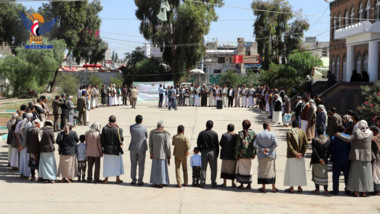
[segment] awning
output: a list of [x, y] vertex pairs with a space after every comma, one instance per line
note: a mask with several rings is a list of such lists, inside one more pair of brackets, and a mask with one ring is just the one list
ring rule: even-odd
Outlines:
[[260, 68], [263, 66], [260, 64], [244, 64], [244, 67], [247, 68], [257, 68], [255, 69]]

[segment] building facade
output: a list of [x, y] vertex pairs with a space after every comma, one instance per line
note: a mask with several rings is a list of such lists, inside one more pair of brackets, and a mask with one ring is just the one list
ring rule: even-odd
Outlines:
[[330, 3], [330, 14], [331, 18], [330, 25], [330, 69], [336, 76], [338, 81], [345, 81], [349, 82], [353, 72], [355, 70], [359, 73], [368, 72], [370, 82], [378, 81], [379, 73], [379, 47], [378, 43], [380, 40], [380, 0], [336, 0]]

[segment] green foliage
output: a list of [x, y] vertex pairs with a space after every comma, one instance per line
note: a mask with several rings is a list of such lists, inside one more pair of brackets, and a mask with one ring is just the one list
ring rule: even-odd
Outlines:
[[47, 35], [54, 38], [64, 39], [69, 49], [69, 54], [73, 54], [76, 59], [77, 63], [83, 60], [88, 63], [96, 63], [104, 59], [104, 54], [107, 48], [105, 44], [100, 38], [95, 35], [100, 28], [101, 20], [98, 14], [102, 11], [100, 0], [94, 0], [89, 3], [88, 0], [84, 0], [82, 1], [51, 1], [42, 5], [39, 9], [39, 11], [45, 18], [51, 18], [59, 17], [59, 25], [56, 25], [54, 30], [48, 33]]
[[[14, 54], [16, 47], [25, 44], [25, 41], [27, 41], [29, 34], [27, 30], [24, 26], [20, 16], [19, 12], [25, 12], [25, 7], [20, 4], [7, 0], [0, 0], [0, 44], [5, 43], [5, 44], [12, 45], [11, 49]], [[27, 11], [30, 12], [32, 11]]]
[[372, 86], [366, 86], [362, 87], [362, 94], [365, 98], [366, 101], [357, 108], [358, 111], [360, 116], [364, 119], [370, 124], [375, 122], [374, 120], [375, 116], [380, 118], [380, 81], [378, 81]]
[[229, 72], [222, 73], [218, 83], [220, 85], [224, 85], [231, 86], [235, 87], [240, 84], [241, 78], [241, 76], [235, 72], [233, 71], [227, 71]]
[[289, 55], [288, 58], [288, 64], [290, 65], [298, 71], [299, 75], [303, 78], [307, 75], [310, 75], [313, 67], [316, 67], [324, 65], [323, 64], [321, 60], [321, 59], [314, 57], [311, 52], [307, 51], [302, 51], [304, 52], [295, 52]]
[[[140, 27], [140, 31], [143, 35], [145, 39], [152, 41], [153, 44], [159, 46], [163, 52], [163, 59], [164, 63], [170, 65], [173, 71], [171, 72], [182, 73], [189, 68], [193, 68], [202, 57], [205, 51], [203, 44], [204, 40], [203, 36], [208, 34], [212, 22], [217, 20], [217, 16], [215, 12], [215, 7], [224, 4], [222, 0], [204, 0], [210, 4], [202, 4], [186, 1], [180, 4], [181, 0], [168, 0], [171, 10], [167, 12], [167, 21], [162, 22], [157, 17], [157, 15], [160, 11], [160, 5], [161, 1], [143, 0], [134, 0], [137, 7], [136, 16], [141, 22]], [[180, 79], [181, 75], [175, 75], [176, 80]]]
[[320, 66], [322, 63], [320, 59], [316, 58], [309, 52], [296, 52], [289, 55], [289, 59], [288, 64], [270, 64], [269, 69], [261, 72], [259, 79], [260, 84], [269, 86], [271, 88], [283, 88], [292, 95], [300, 91], [304, 83], [306, 75], [310, 74], [313, 67]]
[[122, 77], [120, 76], [121, 77], [111, 78], [110, 79], [110, 83], [115, 85], [116, 87], [121, 86], [123, 86], [123, 81], [124, 81]]
[[67, 96], [71, 95], [75, 95], [79, 87], [79, 82], [78, 78], [74, 74], [68, 73], [63, 73], [61, 72], [57, 77], [56, 83], [57, 87], [61, 88], [62, 92], [61, 90], [60, 92], [66, 93]]
[[258, 86], [259, 84], [258, 76], [257, 74], [253, 72], [250, 72], [244, 76], [241, 77], [240, 81], [240, 85], [253, 86]]
[[89, 83], [94, 86], [97, 85], [98, 85], [100, 88], [103, 83], [102, 80], [99, 76], [93, 75], [89, 78]]
[[227, 71], [229, 72], [222, 73], [220, 79], [219, 77], [218, 84], [221, 85], [225, 85], [234, 87], [243, 85], [250, 86], [257, 86], [258, 84], [258, 80], [255, 73], [250, 73], [246, 75], [240, 75], [238, 74], [234, 71]]
[[60, 66], [63, 60], [65, 48], [66, 46], [64, 40], [55, 40], [49, 41], [45, 38], [42, 43], [53, 45], [54, 49], [42, 49], [44, 50], [17, 48], [16, 51], [16, 56], [8, 56], [0, 65], [0, 72], [1, 78], [9, 80], [9, 86], [8, 91], [12, 91], [14, 96], [23, 96], [27, 88], [33, 89], [39, 92], [43, 90], [53, 79], [55, 72]]
[[[256, 17], [254, 24], [254, 35], [258, 44], [258, 52], [263, 58], [263, 68], [268, 69], [271, 63], [279, 64], [281, 61], [284, 65], [288, 56], [288, 55], [295, 50], [299, 49], [299, 45], [304, 35], [304, 31], [308, 30], [309, 26], [308, 22], [301, 17], [293, 15], [295, 13], [287, 0], [272, 0], [268, 1], [258, 0], [254, 0], [252, 4], [253, 13]], [[274, 12], [268, 12], [270, 11], [276, 11]]]
[[171, 80], [173, 76], [166, 74], [166, 70], [164, 66], [158, 61], [154, 59], [148, 59], [142, 52], [138, 51], [134, 51], [131, 53], [125, 53], [126, 57], [127, 65], [126, 67], [122, 69], [124, 80], [124, 82], [129, 84], [135, 81], [156, 81]]

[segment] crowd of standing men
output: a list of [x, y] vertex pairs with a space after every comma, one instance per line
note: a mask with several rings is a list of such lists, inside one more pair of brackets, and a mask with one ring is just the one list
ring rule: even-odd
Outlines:
[[[207, 106], [207, 97], [212, 100], [211, 105], [225, 97], [234, 98], [236, 107], [255, 107], [267, 112], [273, 123], [286, 125], [285, 116], [291, 114], [291, 129], [286, 131], [287, 151], [287, 159], [283, 185], [291, 187], [284, 191], [290, 193], [303, 191], [302, 186], [306, 186], [305, 154], [311, 142], [312, 152], [310, 164], [312, 168], [312, 179], [315, 184], [314, 194], [319, 194], [322, 185], [325, 194], [329, 194], [328, 187], [328, 161], [332, 162], [333, 176], [333, 194], [339, 194], [339, 177], [343, 171], [347, 194], [367, 196], [373, 192], [380, 196], [380, 117], [377, 118], [375, 126], [369, 127], [368, 123], [352, 110], [342, 117], [332, 108], [327, 112], [322, 100], [306, 92], [303, 97], [297, 97], [297, 102], [292, 108], [289, 99], [283, 90], [271, 89], [264, 86], [248, 89], [244, 86], [240, 89], [212, 87], [207, 91], [205, 84], [201, 88], [194, 86], [193, 104]], [[82, 86], [78, 91], [77, 106], [74, 105], [72, 95], [66, 101], [66, 95], [56, 96], [52, 104], [54, 121], [49, 121], [50, 111], [47, 104], [47, 97], [42, 96], [36, 101], [21, 106], [8, 122], [9, 166], [19, 171], [21, 177], [53, 183], [61, 176], [63, 182], [70, 182], [77, 176], [79, 181], [108, 183], [108, 178], [116, 176], [116, 183], [122, 183], [120, 176], [124, 174], [123, 159], [123, 129], [117, 125], [115, 116], [110, 116], [107, 125], [102, 128], [99, 122], [94, 122], [88, 131], [79, 136], [73, 129], [76, 122], [80, 125], [89, 125], [89, 110], [99, 107], [97, 102], [100, 94], [103, 106], [127, 105], [127, 97], [134, 106], [138, 93], [135, 88], [108, 86], [103, 85], [99, 93], [98, 86]], [[193, 172], [193, 186], [205, 187], [207, 165], [211, 168], [211, 187], [218, 187], [216, 182], [218, 157], [222, 158], [221, 177], [225, 182], [219, 187], [227, 187], [227, 180], [232, 180], [232, 186], [236, 187], [235, 180], [241, 184], [237, 187], [251, 189], [252, 177], [252, 159], [258, 156], [258, 184], [262, 185], [259, 192], [266, 192], [266, 185], [272, 185], [271, 192], [278, 192], [276, 185], [276, 149], [278, 143], [269, 123], [263, 123], [263, 132], [257, 134], [253, 131], [249, 120], [243, 120], [242, 130], [236, 134], [234, 124], [228, 124], [226, 133], [219, 139], [217, 133], [213, 131], [213, 121], [207, 121], [205, 130], [199, 133], [194, 153], [189, 162]], [[130, 152], [132, 184], [143, 185], [145, 154], [148, 149], [152, 163], [150, 182], [155, 187], [163, 187], [169, 185], [168, 167], [172, 156], [170, 140], [170, 133], [165, 130], [163, 121], [157, 122], [157, 128], [148, 132], [146, 127], [142, 125], [143, 119], [141, 115], [135, 117], [136, 124], [130, 126], [131, 141], [128, 148]], [[179, 124], [176, 135], [172, 139], [177, 185], [179, 187], [188, 185], [187, 162], [190, 146], [189, 140], [184, 136], [185, 127]], [[159, 107], [163, 105], [164, 96], [168, 97], [168, 108], [176, 108], [176, 98], [182, 96], [174, 86], [168, 91], [161, 85], [159, 91], [160, 100]], [[54, 154], [56, 142], [59, 146], [60, 162], [57, 170]], [[184, 93], [184, 100], [180, 101], [181, 105], [191, 104], [189, 95]], [[104, 181], [100, 180], [100, 161], [103, 156], [103, 173]], [[184, 173], [184, 182], [181, 181], [180, 172], [181, 165]], [[77, 119], [73, 110], [79, 111]], [[59, 131], [58, 136], [54, 137], [55, 131]], [[235, 89], [240, 96], [235, 96]], [[87, 179], [85, 176], [88, 163]], [[137, 177], [137, 167], [140, 171]], [[94, 178], [92, 172], [95, 167]]]
[[161, 84], [158, 89], [159, 95], [159, 102], [158, 106], [162, 108], [163, 104], [167, 107], [176, 106], [216, 107], [218, 101], [222, 101], [222, 106], [227, 107], [255, 107], [257, 102], [258, 94], [258, 90], [260, 87], [255, 89], [251, 85], [248, 89], [244, 84], [242, 87], [238, 86], [235, 89], [231, 87], [215, 85], [208, 87], [204, 83], [202, 86], [190, 84], [189, 86], [177, 86], [163, 85]]

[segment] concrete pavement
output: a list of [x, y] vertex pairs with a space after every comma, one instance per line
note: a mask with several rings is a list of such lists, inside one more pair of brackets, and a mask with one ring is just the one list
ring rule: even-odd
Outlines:
[[[179, 107], [178, 111], [156, 108], [157, 104], [150, 102], [139, 102], [136, 109], [123, 106], [117, 107], [101, 108], [90, 111], [90, 122], [99, 121], [103, 125], [107, 124], [109, 115], [114, 114], [117, 118], [118, 125], [124, 129], [125, 147], [125, 153], [123, 157], [125, 173], [121, 178], [125, 182], [120, 185], [114, 184], [115, 178], [110, 178], [111, 184], [95, 184], [79, 183], [65, 184], [61, 183], [51, 184], [38, 183], [21, 180], [18, 175], [7, 167], [7, 148], [4, 142], [0, 146], [0, 213], [110, 213], [243, 213], [315, 213], [380, 213], [380, 197], [373, 196], [365, 198], [346, 197], [342, 191], [340, 196], [317, 196], [309, 194], [314, 188], [314, 184], [311, 180], [310, 158], [306, 159], [307, 180], [308, 184], [304, 189], [304, 193], [284, 194], [283, 178], [286, 161], [286, 147], [285, 134], [288, 128], [282, 127], [272, 127], [272, 131], [276, 134], [279, 141], [276, 164], [277, 174], [277, 187], [281, 192], [264, 194], [256, 191], [260, 187], [257, 183], [257, 159], [253, 160], [253, 190], [239, 190], [232, 188], [220, 189], [222, 188], [212, 189], [208, 186], [204, 189], [189, 187], [184, 187], [180, 189], [176, 187], [174, 161], [169, 167], [170, 186], [162, 189], [153, 188], [149, 185], [151, 162], [147, 154], [144, 180], [146, 184], [141, 187], [130, 185], [130, 166], [129, 153], [126, 149], [130, 141], [129, 126], [134, 123], [134, 119], [137, 114], [143, 115], [144, 119], [143, 124], [147, 126], [148, 131], [154, 129], [158, 120], [163, 120], [165, 124], [165, 129], [169, 131], [172, 137], [176, 132], [177, 126], [181, 124], [185, 126], [185, 135], [190, 139], [192, 149], [196, 144], [196, 140], [199, 132], [204, 129], [206, 121], [210, 119], [214, 121], [214, 130], [220, 135], [226, 132], [227, 124], [234, 123], [237, 131], [241, 130], [241, 124], [244, 119], [249, 119], [252, 123], [252, 129], [257, 133], [262, 131], [262, 124], [266, 117], [260, 111], [240, 108], [225, 108], [221, 111], [214, 108]], [[90, 128], [78, 126], [74, 128], [78, 135], [82, 134]], [[220, 176], [221, 161], [218, 159], [218, 178]], [[207, 171], [207, 184], [210, 184], [210, 171]], [[330, 171], [329, 176], [329, 191], [332, 187]], [[343, 179], [339, 189], [344, 190]], [[191, 181], [191, 170], [189, 166], [189, 181]], [[56, 160], [58, 165], [58, 154], [56, 154]], [[223, 181], [218, 179], [219, 184]]]

